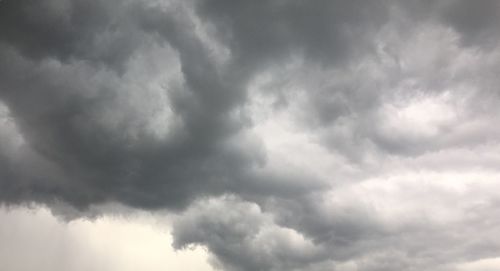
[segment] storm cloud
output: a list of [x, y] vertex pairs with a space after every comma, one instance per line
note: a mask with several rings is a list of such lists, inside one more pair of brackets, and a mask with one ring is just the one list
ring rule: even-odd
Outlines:
[[126, 0], [1, 0], [0, 5], [0, 202], [7, 206], [40, 204], [66, 217], [88, 216], [91, 209], [107, 214], [106, 204], [117, 204], [148, 211], [172, 211], [173, 248], [182, 249], [198, 245], [207, 248], [214, 268], [233, 271], [268, 270], [478, 270], [499, 259], [500, 171], [499, 78], [500, 66], [499, 25], [500, 5], [493, 0], [390, 1], [302, 0], [237, 1], [215, 0], [166, 1]]

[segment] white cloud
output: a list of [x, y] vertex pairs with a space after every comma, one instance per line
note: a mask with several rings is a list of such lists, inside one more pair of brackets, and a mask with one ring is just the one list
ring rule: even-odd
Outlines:
[[162, 271], [166, 270], [179, 271], [208, 271], [212, 270], [207, 261], [207, 253], [201, 248], [190, 249], [176, 251], [171, 247], [172, 239], [169, 232], [169, 225], [158, 223], [154, 216], [142, 214], [123, 217], [111, 216], [103, 216], [93, 220], [79, 219], [68, 222], [62, 221], [51, 214], [46, 208], [40, 207], [29, 208], [21, 207], [13, 207], [9, 209], [0, 208], [0, 270], [30, 271], [34, 270], [47, 271], [84, 271], [88, 270], [117, 271], [132, 271], [141, 270]]

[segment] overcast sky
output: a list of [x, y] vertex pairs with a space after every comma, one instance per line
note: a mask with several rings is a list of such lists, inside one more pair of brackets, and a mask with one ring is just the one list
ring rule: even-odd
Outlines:
[[500, 4], [497, 0], [437, 0], [433, 1], [355, 0], [0, 0], [0, 269], [8, 271], [153, 270], [306, 271], [487, 271], [500, 270]]

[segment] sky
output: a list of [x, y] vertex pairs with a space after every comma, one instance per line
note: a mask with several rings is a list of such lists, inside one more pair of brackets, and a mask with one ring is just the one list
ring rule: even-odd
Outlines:
[[309, 271], [491, 271], [500, 269], [500, 110], [500, 2], [493, 0], [399, 0], [260, 0], [0, 0], [0, 269], [22, 271], [136, 270]]

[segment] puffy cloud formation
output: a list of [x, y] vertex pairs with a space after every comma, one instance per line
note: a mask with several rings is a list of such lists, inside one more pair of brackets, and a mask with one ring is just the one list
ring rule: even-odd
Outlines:
[[500, 213], [500, 143], [498, 75], [500, 71], [499, 21], [500, 5], [495, 0], [383, 1], [303, 1], [299, 0], [239, 1], [215, 0], [164, 1], [98, 0], [2, 0], [0, 8], [0, 202], [7, 205], [31, 203], [44, 204], [67, 215], [67, 206], [76, 209], [76, 215], [110, 202], [146, 210], [164, 209], [177, 212], [173, 228], [174, 247], [179, 248], [201, 245], [209, 249], [214, 267], [224, 270], [474, 270], [498, 264]]

